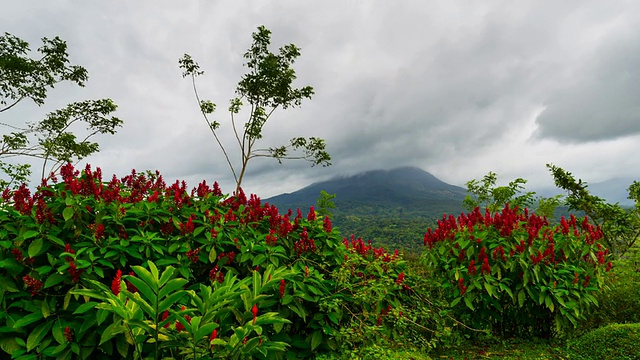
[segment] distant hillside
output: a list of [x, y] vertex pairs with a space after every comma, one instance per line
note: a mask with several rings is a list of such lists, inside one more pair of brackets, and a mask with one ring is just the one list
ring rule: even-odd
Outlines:
[[374, 170], [347, 177], [337, 177], [330, 180], [316, 183], [292, 193], [282, 194], [265, 200], [283, 209], [290, 208], [294, 209], [298, 207], [305, 208], [314, 205], [322, 189], [330, 194], [336, 194], [335, 202], [339, 211], [346, 211], [345, 205], [349, 210], [360, 214], [359, 207], [364, 207], [365, 213], [369, 214], [374, 206], [383, 209], [401, 209], [405, 212], [417, 212], [422, 214], [441, 213], [450, 209], [462, 209], [461, 204], [466, 194], [466, 189], [451, 185], [441, 181], [426, 171], [413, 167], [403, 167], [390, 170]]
[[339, 227], [343, 235], [355, 234], [365, 239], [372, 240], [378, 245], [417, 250], [421, 244], [424, 233], [444, 213], [458, 214], [463, 211], [462, 202], [466, 194], [466, 189], [443, 182], [427, 172], [414, 167], [403, 167], [390, 170], [376, 170], [346, 177], [337, 177], [330, 180], [316, 183], [292, 193], [279, 195], [265, 200], [283, 210], [300, 208], [304, 211], [315, 205], [322, 189], [330, 194], [336, 194], [334, 201], [336, 209], [332, 211], [335, 216], [334, 224]]

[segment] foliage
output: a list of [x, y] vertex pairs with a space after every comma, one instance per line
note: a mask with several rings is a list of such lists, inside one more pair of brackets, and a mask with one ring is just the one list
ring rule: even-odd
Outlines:
[[[184, 182], [167, 185], [159, 174], [132, 174], [103, 183], [101, 169], [78, 171], [68, 164], [61, 168], [61, 179], [53, 178], [51, 184], [44, 183], [32, 196], [27, 186], [3, 191], [0, 215], [0, 349], [17, 358], [148, 358], [269, 358], [302, 357], [372, 342], [375, 338], [350, 337], [340, 330], [350, 326], [399, 341], [400, 332], [412, 324], [398, 326], [395, 321], [417, 301], [410, 289], [414, 280], [404, 279], [402, 257], [365, 244], [360, 240], [346, 241], [334, 230], [328, 217], [318, 218], [316, 211], [280, 214], [274, 206], [263, 204], [253, 194], [248, 200], [242, 191], [231, 197], [224, 197], [216, 183], [212, 188], [203, 182], [189, 193]], [[424, 311], [412, 320], [424, 324], [437, 321], [436, 315]], [[372, 284], [367, 297], [362, 297], [362, 282]], [[366, 276], [351, 276], [352, 271]]]
[[617, 260], [613, 262], [614, 265], [607, 282], [609, 287], [596, 295], [599, 306], [593, 309], [587, 316], [585, 320], [580, 322], [579, 330], [586, 331], [614, 323], [640, 323], [640, 266], [637, 262], [640, 258], [633, 259]]
[[[191, 76], [194, 92], [202, 114], [222, 151], [232, 172], [238, 188], [240, 188], [249, 160], [258, 157], [271, 157], [281, 163], [283, 159], [306, 159], [314, 165], [330, 166], [330, 154], [326, 152], [324, 140], [316, 137], [298, 137], [291, 139], [288, 145], [266, 148], [257, 148], [255, 143], [263, 137], [263, 129], [275, 110], [279, 108], [285, 109], [301, 105], [303, 99], [310, 99], [314, 92], [312, 87], [292, 88], [292, 83], [297, 77], [292, 67], [295, 61], [300, 55], [300, 49], [292, 44], [281, 47], [277, 55], [268, 50], [271, 43], [271, 31], [261, 25], [252, 35], [253, 43], [244, 56], [249, 72], [243, 76], [236, 89], [238, 97], [231, 99], [229, 109], [232, 127], [241, 153], [240, 167], [234, 166], [216, 131], [221, 126], [219, 122], [210, 120], [208, 116], [215, 111], [216, 105], [208, 100], [201, 100], [196, 86], [195, 77], [205, 74], [189, 54], [185, 54], [179, 61], [179, 66], [183, 71], [183, 77]], [[237, 130], [235, 118], [240, 112], [244, 104], [243, 100], [247, 102], [250, 108], [248, 118], [241, 130]], [[302, 149], [302, 156], [290, 156], [288, 151]]]
[[447, 292], [452, 305], [463, 322], [475, 328], [492, 330], [497, 335], [523, 336], [532, 335], [547, 337], [576, 325], [590, 307], [597, 306], [596, 298], [592, 295], [604, 286], [604, 274], [611, 269], [611, 263], [607, 261], [608, 251], [599, 242], [602, 235], [600, 230], [592, 226], [586, 219], [580, 222], [573, 216], [568, 221], [563, 218], [558, 226], [550, 226], [546, 219], [524, 210], [512, 209], [508, 203], [502, 211], [492, 214], [487, 210], [484, 215], [476, 207], [472, 213], [460, 215], [457, 219], [452, 216], [443, 216], [434, 232], [429, 228], [423, 242], [427, 248], [423, 256], [426, 266], [432, 269], [443, 290]]
[[635, 209], [624, 209], [618, 204], [611, 204], [600, 198], [589, 193], [587, 189], [587, 184], [580, 179], [576, 180], [571, 173], [551, 164], [546, 164], [554, 178], [556, 186], [568, 192], [566, 200], [571, 209], [583, 211], [596, 224], [602, 228], [604, 235], [604, 242], [617, 258], [622, 257], [636, 242], [640, 235], [640, 183], [634, 182], [629, 188], [629, 199], [635, 200]]
[[[119, 118], [107, 116], [116, 110], [116, 106], [111, 99], [98, 99], [72, 103], [61, 109], [51, 112], [42, 121], [21, 125], [14, 121], [0, 123], [9, 131], [0, 141], [0, 159], [18, 156], [33, 157], [43, 159], [42, 177], [46, 176], [46, 166], [49, 159], [54, 162], [49, 171], [56, 171], [61, 164], [82, 159], [100, 150], [98, 144], [88, 140], [96, 134], [114, 134], [116, 128], [123, 123]], [[25, 99], [30, 99], [37, 105], [43, 105], [49, 91], [59, 83], [67, 81], [82, 87], [88, 78], [86, 68], [68, 63], [67, 44], [58, 37], [52, 39], [42, 38], [43, 46], [39, 48], [40, 58], [34, 59], [29, 57], [29, 43], [6, 32], [0, 39], [0, 113], [7, 111]], [[0, 161], [0, 169], [9, 176], [9, 180], [0, 180], [1, 187], [25, 182], [30, 173], [29, 164], [11, 164]], [[83, 122], [87, 130], [74, 129], [79, 127]]]
[[467, 195], [463, 202], [463, 206], [470, 212], [476, 207], [483, 209], [488, 209], [493, 213], [501, 210], [507, 203], [514, 207], [525, 208], [529, 208], [536, 204], [535, 213], [552, 220], [557, 209], [561, 204], [562, 196], [557, 196], [548, 198], [540, 197], [534, 198], [536, 192], [524, 191], [527, 180], [520, 178], [515, 179], [505, 186], [496, 186], [497, 176], [494, 172], [490, 172], [480, 180], [471, 180], [467, 182]]
[[640, 324], [613, 324], [600, 328], [594, 330], [582, 336], [578, 339], [570, 343], [569, 347], [572, 353], [571, 359], [636, 359], [640, 357]]

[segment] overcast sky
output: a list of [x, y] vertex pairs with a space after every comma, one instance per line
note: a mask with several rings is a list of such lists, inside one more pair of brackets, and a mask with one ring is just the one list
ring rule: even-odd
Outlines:
[[528, 178], [531, 188], [553, 185], [545, 164], [553, 162], [592, 184], [614, 178], [640, 179], [640, 1], [362, 1], [350, 0], [320, 1], [283, 0], [229, 1], [57, 1], [25, 0], [5, 2], [0, 13], [1, 29], [29, 42], [33, 50], [40, 46], [40, 38], [59, 36], [67, 42], [71, 61], [87, 68], [90, 78], [85, 88], [58, 85], [42, 108], [26, 102], [0, 115], [0, 123], [34, 121], [72, 101], [110, 97], [119, 105], [117, 114], [125, 123], [116, 135], [97, 138], [102, 151], [86, 160], [109, 174], [126, 175], [132, 169], [161, 171], [167, 180], [184, 179], [193, 187], [201, 180], [218, 181], [226, 193], [234, 190], [230, 170], [198, 110], [189, 79], [182, 78], [177, 61], [185, 53], [190, 53], [206, 73], [198, 80], [201, 96], [219, 104], [214, 119], [220, 122], [222, 139], [233, 153], [227, 105], [244, 71], [242, 55], [251, 44], [251, 33], [261, 24], [273, 31], [273, 51], [289, 42], [301, 47], [301, 55], [295, 65], [298, 86], [311, 85], [317, 94], [298, 108], [275, 112], [264, 131], [263, 147], [282, 145], [295, 135], [324, 137], [334, 165], [325, 169], [294, 161], [280, 165], [273, 159], [253, 159], [243, 188], [264, 198], [335, 176], [408, 165], [420, 167], [446, 182], [460, 186], [493, 170], [505, 181], [518, 177]]

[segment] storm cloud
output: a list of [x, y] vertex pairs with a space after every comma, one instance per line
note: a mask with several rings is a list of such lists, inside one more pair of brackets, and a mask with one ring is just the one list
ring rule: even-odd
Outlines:
[[110, 97], [120, 106], [117, 115], [126, 122], [116, 136], [98, 138], [102, 151], [86, 160], [107, 173], [126, 174], [133, 168], [159, 170], [169, 179], [185, 179], [194, 187], [200, 180], [218, 181], [230, 192], [233, 182], [225, 161], [199, 113], [189, 80], [182, 77], [176, 61], [185, 53], [190, 53], [206, 72], [199, 80], [201, 95], [219, 105], [214, 118], [222, 123], [221, 136], [231, 150], [234, 144], [226, 109], [244, 69], [242, 55], [250, 45], [252, 32], [261, 24], [273, 31], [273, 49], [292, 42], [303, 50], [296, 64], [298, 86], [313, 85], [317, 94], [299, 108], [276, 112], [266, 127], [263, 147], [282, 145], [295, 136], [323, 136], [333, 159], [331, 168], [311, 167], [305, 162], [285, 162], [282, 166], [269, 159], [256, 159], [250, 166], [244, 188], [263, 197], [293, 191], [312, 182], [368, 170], [410, 165], [420, 167], [456, 186], [495, 170], [505, 182], [516, 177], [529, 178], [531, 187], [552, 185], [545, 163], [558, 164], [591, 183], [616, 178], [639, 178], [640, 157], [630, 156], [640, 150], [640, 21], [640, 3], [630, 1], [586, 2], [521, 1], [469, 2], [455, 1], [252, 1], [126, 2], [45, 2], [30, 0], [6, 4], [0, 16], [5, 31], [29, 41], [35, 49], [41, 37], [59, 36], [67, 41], [72, 61], [88, 68], [90, 78], [85, 89], [62, 86], [54, 90], [43, 109], [27, 103], [0, 115], [0, 121], [9, 116], [32, 119], [72, 101], [88, 98]]

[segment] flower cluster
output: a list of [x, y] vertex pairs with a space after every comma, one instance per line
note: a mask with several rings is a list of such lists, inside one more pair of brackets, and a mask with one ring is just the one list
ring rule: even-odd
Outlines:
[[36, 296], [39, 292], [42, 289], [43, 285], [42, 281], [33, 278], [29, 275], [24, 275], [23, 280], [26, 286], [27, 286], [27, 290], [31, 292], [31, 296]]

